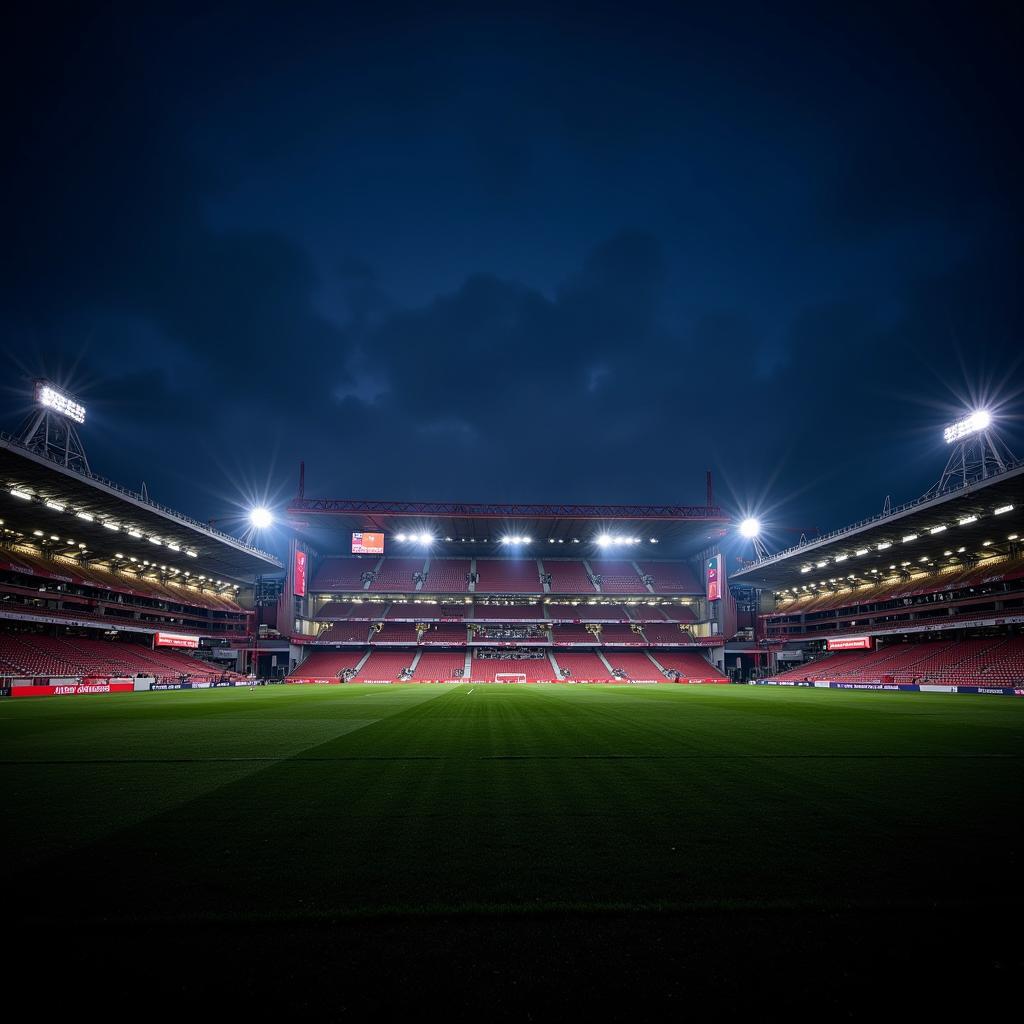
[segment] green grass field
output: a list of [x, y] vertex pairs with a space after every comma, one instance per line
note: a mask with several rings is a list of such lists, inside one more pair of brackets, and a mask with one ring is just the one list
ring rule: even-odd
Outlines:
[[[462, 1010], [527, 1013], [630, 993], [653, 1006], [687, 998], [722, 999], [727, 1009], [757, 1004], [738, 976], [769, 984], [784, 962], [815, 962], [831, 949], [846, 975], [867, 972], [854, 987], [806, 979], [790, 991], [845, 1011], [859, 1006], [872, 972], [905, 956], [930, 964], [953, 949], [967, 957], [966, 975], [992, 991], [1020, 970], [1020, 944], [1010, 924], [1019, 912], [1024, 765], [1024, 700], [983, 697], [722, 687], [424, 686], [235, 689], [10, 701], [0, 705], [8, 919], [33, 942], [201, 953], [200, 963], [224, 962], [262, 1004], [368, 1009], [457, 992]], [[187, 999], [223, 994], [217, 972], [174, 973], [172, 993]]]

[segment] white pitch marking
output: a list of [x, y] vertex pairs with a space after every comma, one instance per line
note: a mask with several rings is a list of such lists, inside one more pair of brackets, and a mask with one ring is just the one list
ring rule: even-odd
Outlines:
[[470, 691], [468, 691], [467, 695], [470, 695], [473, 691], [474, 688], [471, 688]]

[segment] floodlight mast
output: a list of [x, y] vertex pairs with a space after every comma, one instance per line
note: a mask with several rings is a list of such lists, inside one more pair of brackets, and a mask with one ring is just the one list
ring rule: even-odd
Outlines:
[[86, 409], [72, 397], [46, 379], [41, 378], [34, 381], [34, 396], [38, 407], [24, 423], [17, 438], [25, 447], [66, 468], [92, 475], [85, 451], [74, 424], [84, 422]]
[[926, 492], [925, 497], [936, 497], [1004, 472], [1010, 464], [1016, 461], [1014, 456], [992, 427], [993, 419], [988, 410], [976, 410], [945, 428], [943, 433], [944, 441], [953, 446], [945, 468], [938, 482]]

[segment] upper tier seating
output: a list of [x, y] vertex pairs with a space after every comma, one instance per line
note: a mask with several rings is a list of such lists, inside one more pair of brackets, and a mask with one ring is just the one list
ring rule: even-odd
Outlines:
[[565, 672], [569, 673], [568, 677], [577, 680], [604, 682], [614, 681], [614, 677], [597, 654], [589, 652], [572, 652], [558, 651], [555, 657], [565, 679]]
[[415, 592], [417, 584], [413, 574], [422, 574], [425, 563], [425, 557], [411, 558], [385, 557], [374, 579], [369, 588], [370, 591]]
[[379, 560], [375, 557], [364, 558], [346, 557], [327, 557], [316, 570], [309, 589], [315, 593], [324, 592], [351, 592], [364, 590], [364, 585], [361, 577], [363, 573], [373, 570]]
[[554, 603], [546, 604], [545, 608], [549, 619], [556, 621], [560, 620], [567, 621], [581, 620], [591, 622], [630, 622], [635, 620], [624, 605], [612, 604], [592, 604], [585, 601], [577, 604]]
[[681, 629], [679, 625], [671, 623], [652, 623], [643, 625], [643, 634], [652, 645], [667, 644], [677, 644], [691, 642], [690, 634]]
[[653, 592], [660, 594], [701, 594], [703, 590], [698, 580], [687, 564], [678, 562], [657, 562], [645, 561], [638, 564], [642, 574], [653, 577]]
[[365, 622], [339, 622], [332, 625], [318, 635], [317, 640], [338, 643], [359, 643], [364, 644], [368, 643], [369, 625]]
[[603, 652], [607, 661], [611, 664], [613, 669], [618, 669], [624, 672], [626, 677], [631, 680], [666, 682], [664, 675], [650, 659], [646, 654], [609, 650]]
[[701, 680], [719, 682], [729, 682], [729, 679], [708, 662], [702, 655], [694, 653], [673, 651], [653, 651], [653, 656], [665, 669], [679, 672], [681, 681], [694, 680]]
[[328, 679], [340, 678], [344, 669], [354, 669], [365, 653], [364, 649], [353, 649], [341, 651], [312, 651], [288, 677], [290, 679], [323, 678]]
[[693, 609], [687, 606], [675, 605], [664, 605], [659, 607], [655, 610], [667, 620], [671, 622], [687, 623], [696, 623], [697, 617]]
[[523, 605], [486, 605], [478, 604], [474, 606], [473, 621], [493, 621], [497, 622], [531, 620], [543, 620], [545, 616], [543, 604], [538, 603]]
[[541, 593], [542, 591], [537, 560], [533, 558], [513, 559], [482, 559], [476, 559], [476, 568], [478, 579], [475, 589], [476, 593]]
[[619, 644], [646, 645], [647, 642], [644, 635], [634, 632], [628, 624], [615, 624], [607, 623], [602, 625], [600, 636], [602, 644]]
[[510, 673], [525, 674], [528, 682], [546, 682], [554, 680], [554, 673], [550, 660], [546, 657], [538, 659], [517, 659], [507, 658], [495, 659], [481, 658], [474, 654], [471, 664], [471, 676], [473, 680], [493, 682], [496, 674]]
[[423, 592], [438, 594], [445, 593], [467, 593], [468, 585], [467, 575], [470, 571], [471, 563], [470, 559], [447, 559], [439, 558], [430, 560], [427, 578], [422, 588]]
[[424, 644], [456, 644], [465, 645], [467, 641], [467, 628], [464, 624], [454, 623], [433, 623], [423, 634], [420, 642]]
[[413, 644], [417, 642], [417, 624], [410, 622], [385, 622], [380, 630], [375, 632], [371, 631], [370, 638], [372, 644], [406, 643]]
[[596, 645], [598, 642], [593, 633], [587, 630], [584, 624], [557, 624], [552, 627], [552, 637], [554, 644], [567, 643]]
[[648, 592], [632, 560], [624, 560], [604, 559], [600, 560], [590, 559], [589, 563], [594, 573], [601, 577], [600, 589], [603, 594], [643, 594]]
[[403, 669], [410, 668], [415, 657], [415, 648], [409, 648], [404, 650], [394, 651], [383, 649], [374, 649], [368, 658], [354, 678], [353, 682], [373, 681], [378, 682], [394, 682], [399, 680]]
[[465, 664], [465, 650], [441, 650], [439, 651], [424, 651], [421, 655], [414, 672], [413, 681], [440, 681], [453, 680], [462, 678]]
[[551, 576], [550, 590], [551, 594], [595, 594], [597, 590], [590, 578], [583, 561], [578, 559], [566, 560], [542, 559], [544, 571]]
[[341, 602], [329, 601], [316, 613], [315, 618], [319, 621], [339, 621], [349, 618], [356, 606], [346, 602]]

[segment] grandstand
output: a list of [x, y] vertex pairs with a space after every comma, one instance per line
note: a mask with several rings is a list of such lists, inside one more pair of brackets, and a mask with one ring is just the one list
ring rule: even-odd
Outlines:
[[[238, 679], [255, 649], [254, 582], [259, 575], [280, 573], [284, 567], [276, 557], [92, 473], [76, 435], [73, 459], [40, 441], [4, 435], [0, 439], [0, 691], [22, 694], [45, 693], [54, 681], [131, 679], [137, 688], [187, 681], [191, 686]], [[273, 647], [284, 654], [281, 644], [265, 639], [263, 667], [269, 670]], [[268, 609], [264, 629], [274, 621], [273, 609]]]
[[[588, 680], [599, 683], [632, 678], [635, 672], [658, 683], [723, 675], [722, 609], [706, 599], [701, 574], [702, 556], [724, 532], [725, 519], [716, 507], [518, 506], [417, 505], [297, 498], [288, 510], [296, 533], [293, 555], [302, 550], [311, 562], [309, 591], [297, 601], [297, 624], [292, 636], [291, 679], [308, 677], [307, 660], [323, 649], [356, 648], [364, 658], [357, 680], [393, 673], [396, 681], [445, 678], [462, 657], [460, 678], [482, 682], [506, 675], [519, 676], [519, 662], [528, 681]], [[646, 655], [624, 661], [619, 676], [600, 650], [626, 647], [653, 651], [687, 648], [704, 669], [695, 675], [662, 672]], [[345, 553], [352, 534], [374, 531], [383, 539], [377, 554]], [[419, 666], [429, 647], [453, 649]]]
[[959, 488], [930, 495], [889, 512], [764, 557], [732, 575], [732, 583], [755, 587], [758, 594], [757, 636], [768, 656], [767, 677], [780, 683], [975, 689], [1000, 689], [1011, 692], [1024, 686], [1020, 655], [1021, 627], [1024, 622], [1024, 521], [1024, 467], [1012, 465]]

